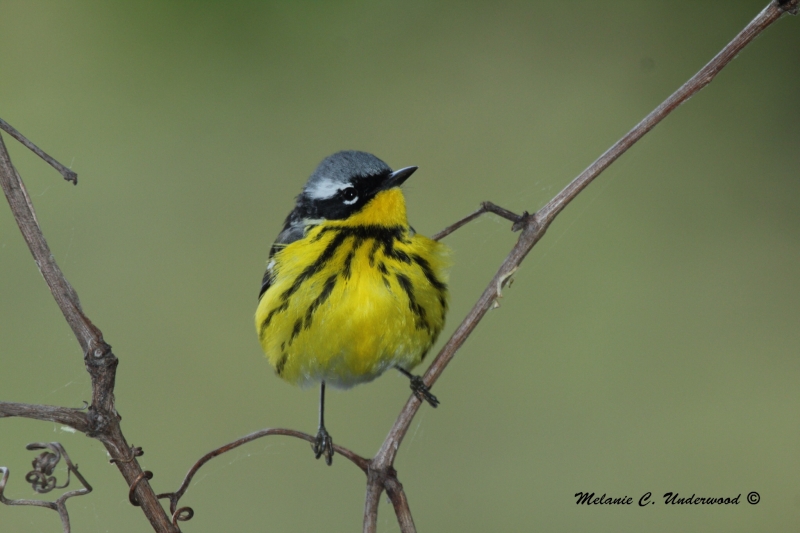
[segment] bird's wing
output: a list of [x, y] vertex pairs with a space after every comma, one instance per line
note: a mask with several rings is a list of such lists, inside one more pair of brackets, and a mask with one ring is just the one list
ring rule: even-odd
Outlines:
[[269, 288], [274, 280], [274, 270], [275, 262], [273, 258], [274, 254], [291, 243], [303, 238], [309, 226], [309, 221], [304, 220], [292, 221], [290, 216], [287, 220], [282, 231], [278, 236], [270, 249], [269, 260], [266, 270], [262, 279], [261, 287], [258, 298], [260, 300], [263, 295]]

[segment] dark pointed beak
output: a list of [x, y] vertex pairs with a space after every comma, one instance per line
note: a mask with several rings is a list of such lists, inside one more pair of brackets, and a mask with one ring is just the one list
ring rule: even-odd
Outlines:
[[410, 166], [395, 171], [390, 174], [384, 183], [384, 189], [388, 189], [399, 186], [405, 182], [407, 178], [411, 176], [418, 168], [417, 166]]

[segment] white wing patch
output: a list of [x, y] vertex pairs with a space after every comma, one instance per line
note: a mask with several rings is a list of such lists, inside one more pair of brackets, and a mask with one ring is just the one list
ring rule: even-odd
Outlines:
[[321, 179], [305, 190], [307, 196], [313, 199], [326, 199], [331, 198], [337, 194], [341, 189], [346, 188], [350, 184], [338, 182], [330, 179]]

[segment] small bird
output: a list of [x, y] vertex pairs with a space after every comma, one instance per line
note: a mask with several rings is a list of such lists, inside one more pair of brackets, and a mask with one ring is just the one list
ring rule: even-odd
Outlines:
[[409, 378], [414, 395], [436, 407], [439, 403], [420, 377], [409, 372], [423, 360], [443, 328], [448, 305], [447, 274], [449, 251], [443, 244], [417, 234], [408, 223], [402, 185], [419, 167], [411, 166], [395, 171], [374, 155], [358, 151], [341, 151], [324, 159], [309, 178], [270, 251], [267, 267], [262, 281], [255, 323], [261, 345], [276, 374], [287, 382], [303, 386], [320, 383], [319, 429], [312, 447], [317, 459], [324, 454], [327, 465], [332, 463], [333, 441], [324, 424], [325, 385], [345, 389], [374, 379], [393, 367]]

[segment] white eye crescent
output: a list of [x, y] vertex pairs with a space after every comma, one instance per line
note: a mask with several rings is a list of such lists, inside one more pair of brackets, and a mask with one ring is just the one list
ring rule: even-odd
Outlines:
[[352, 187], [348, 187], [342, 191], [342, 195], [344, 199], [343, 203], [346, 205], [352, 205], [358, 201], [358, 194], [356, 189]]

